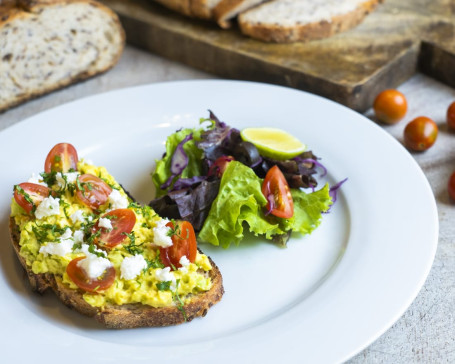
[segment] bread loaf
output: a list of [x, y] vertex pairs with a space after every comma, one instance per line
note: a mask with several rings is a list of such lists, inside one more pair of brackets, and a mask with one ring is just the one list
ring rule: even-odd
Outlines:
[[213, 20], [213, 10], [221, 0], [153, 0], [164, 6], [179, 13], [187, 16], [192, 17], [208, 20]]
[[19, 0], [3, 2], [0, 8], [0, 111], [1, 111], [30, 99], [106, 71], [115, 65], [122, 53], [125, 40], [124, 32], [116, 14], [104, 5], [92, 0]]
[[380, 0], [273, 0], [251, 9], [239, 15], [238, 22], [242, 33], [249, 36], [263, 41], [284, 43], [300, 41], [307, 41], [329, 37], [336, 33], [347, 30], [359, 24], [367, 14], [374, 10]]
[[231, 24], [230, 20], [234, 18], [239, 14], [267, 0], [221, 0], [215, 8], [213, 12], [216, 20], [220, 27], [225, 28], [230, 28]]

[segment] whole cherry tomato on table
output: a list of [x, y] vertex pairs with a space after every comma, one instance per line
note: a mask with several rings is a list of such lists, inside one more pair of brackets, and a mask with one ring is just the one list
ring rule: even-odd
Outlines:
[[446, 120], [449, 128], [455, 131], [455, 101], [453, 102], [452, 102], [448, 108], [447, 113]]
[[406, 147], [412, 150], [417, 151], [424, 151], [428, 149], [435, 143], [438, 133], [438, 127], [436, 123], [431, 119], [424, 116], [420, 116], [408, 123], [404, 130], [404, 142]]
[[407, 111], [407, 102], [406, 98], [402, 93], [397, 90], [391, 89], [387, 89], [378, 94], [374, 102], [373, 107], [376, 116], [379, 121], [388, 124], [394, 124], [401, 120], [405, 115]]

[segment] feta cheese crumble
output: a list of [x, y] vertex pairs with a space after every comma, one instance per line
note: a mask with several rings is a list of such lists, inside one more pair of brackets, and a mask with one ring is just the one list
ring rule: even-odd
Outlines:
[[48, 197], [43, 199], [43, 200], [38, 206], [36, 209], [35, 214], [35, 218], [40, 219], [44, 217], [55, 215], [59, 215], [60, 213], [60, 208], [59, 203], [60, 199], [50, 196]]
[[112, 230], [113, 228], [112, 224], [110, 219], [101, 217], [98, 221], [98, 227], [107, 229]]
[[70, 218], [74, 225], [77, 221], [78, 222], [84, 223], [86, 220], [83, 214], [83, 212], [82, 210], [78, 210], [71, 214]]
[[60, 242], [52, 242], [47, 244], [40, 247], [39, 252], [45, 255], [53, 255], [64, 256], [72, 252], [73, 244], [74, 246], [74, 241], [72, 238], [72, 232], [68, 227], [60, 238]]
[[[63, 173], [60, 172], [56, 173], [56, 180], [59, 187], [63, 188], [65, 187], [67, 183], [75, 183], [77, 178], [79, 174], [79, 172], [72, 172], [61, 174]], [[66, 178], [66, 182], [65, 180]]]
[[158, 281], [165, 282], [171, 281], [172, 282], [170, 286], [171, 291], [175, 291], [176, 289], [176, 279], [172, 272], [170, 271], [170, 267], [166, 267], [162, 269], [159, 268], [155, 270], [155, 276]]
[[30, 177], [27, 182], [41, 185], [47, 187], [48, 187], [47, 183], [44, 182], [42, 177], [39, 175], [34, 174], [36, 173], [32, 173]]
[[142, 270], [147, 268], [148, 264], [144, 258], [140, 253], [131, 257], [125, 257], [122, 262], [120, 269], [121, 273], [121, 277], [127, 280], [131, 280], [140, 274]]
[[156, 226], [153, 228], [154, 238], [154, 244], [161, 247], [165, 248], [173, 245], [172, 240], [170, 236], [168, 234], [171, 229], [165, 225], [169, 222], [169, 220], [163, 219], [156, 222]]
[[128, 199], [124, 196], [117, 190], [113, 189], [111, 193], [109, 194], [108, 198], [111, 210], [125, 208], [127, 208], [129, 204]]
[[181, 266], [179, 269], [179, 271], [181, 271], [186, 274], [188, 271], [188, 267], [190, 263], [190, 262], [186, 256], [184, 255], [180, 258], [179, 262]]
[[83, 259], [77, 262], [77, 266], [83, 269], [88, 277], [92, 279], [96, 279], [102, 275], [106, 269], [107, 269], [114, 265], [107, 259], [102, 257], [98, 257], [93, 254], [89, 254]]

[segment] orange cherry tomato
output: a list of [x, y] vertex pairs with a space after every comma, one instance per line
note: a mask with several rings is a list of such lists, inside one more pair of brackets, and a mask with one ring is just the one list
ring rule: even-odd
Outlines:
[[46, 173], [55, 172], [59, 172], [66, 173], [72, 170], [76, 171], [77, 169], [78, 157], [77, 152], [74, 146], [68, 143], [60, 143], [55, 145], [48, 154], [45, 161], [44, 169]]
[[448, 108], [447, 113], [446, 120], [449, 128], [453, 130], [455, 130], [455, 101], [453, 102], [452, 102]]
[[102, 205], [106, 203], [111, 192], [112, 192], [112, 188], [105, 182], [101, 179], [93, 175], [89, 174], [84, 174], [77, 177], [76, 184], [76, 188], [77, 190], [76, 195], [79, 200], [83, 203], [89, 207], [93, 209], [98, 209]]
[[85, 259], [85, 256], [73, 259], [68, 265], [66, 271], [70, 279], [80, 288], [88, 292], [95, 292], [107, 289], [114, 283], [116, 274], [115, 270], [116, 269], [112, 266], [106, 269], [103, 275], [95, 279], [89, 278], [83, 268], [79, 267], [77, 264], [80, 260]]
[[428, 149], [435, 143], [438, 133], [438, 127], [436, 123], [431, 119], [427, 117], [422, 116], [416, 118], [407, 124], [404, 130], [404, 143], [406, 147], [412, 150], [417, 151], [424, 151]]
[[173, 242], [172, 246], [165, 248], [160, 248], [160, 257], [163, 264], [168, 267], [173, 267], [177, 268], [181, 267], [180, 260], [184, 254], [190, 262], [194, 263], [197, 255], [197, 243], [195, 234], [192, 224], [186, 221], [177, 221], [175, 226], [171, 221], [166, 225], [172, 229], [173, 233], [171, 237]]
[[268, 201], [267, 206], [267, 210], [272, 214], [278, 217], [285, 218], [290, 218], [293, 216], [294, 210], [293, 200], [291, 195], [289, 186], [284, 176], [278, 166], [276, 165], [270, 168], [265, 177], [262, 187], [262, 192]]
[[401, 120], [405, 115], [407, 111], [407, 101], [405, 97], [402, 93], [397, 90], [393, 89], [387, 89], [378, 94], [374, 102], [373, 107], [376, 116], [379, 121], [388, 124], [394, 124]]
[[455, 201], [455, 172], [453, 172], [450, 177], [448, 183], [448, 192], [451, 199]]
[[43, 199], [49, 196], [52, 191], [48, 188], [42, 185], [26, 182], [15, 186], [14, 191], [14, 198], [17, 203], [29, 214], [33, 209], [35, 207], [41, 203]]
[[92, 233], [96, 234], [100, 231], [100, 235], [96, 238], [96, 244], [101, 247], [108, 248], [112, 248], [121, 243], [132, 231], [136, 222], [136, 215], [131, 209], [117, 209], [109, 212], [100, 217], [105, 218], [109, 218], [113, 229], [107, 229], [99, 226], [99, 219], [95, 225], [94, 225]]

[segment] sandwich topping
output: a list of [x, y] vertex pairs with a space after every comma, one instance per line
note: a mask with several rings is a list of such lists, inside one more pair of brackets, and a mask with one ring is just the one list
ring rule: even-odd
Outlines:
[[46, 159], [44, 172], [38, 176], [34, 175], [26, 182], [14, 186], [14, 194], [11, 204], [11, 214], [20, 231], [20, 254], [35, 274], [51, 273], [68, 287], [82, 292], [85, 301], [94, 307], [103, 307], [108, 304], [119, 305], [138, 303], [155, 307], [182, 306], [191, 299], [191, 295], [210, 290], [212, 283], [207, 273], [212, 269], [208, 257], [198, 251], [194, 231], [191, 223], [162, 219], [151, 207], [140, 205], [131, 199], [104, 167], [98, 167], [78, 158], [76, 149], [69, 143], [60, 143], [53, 148]]

